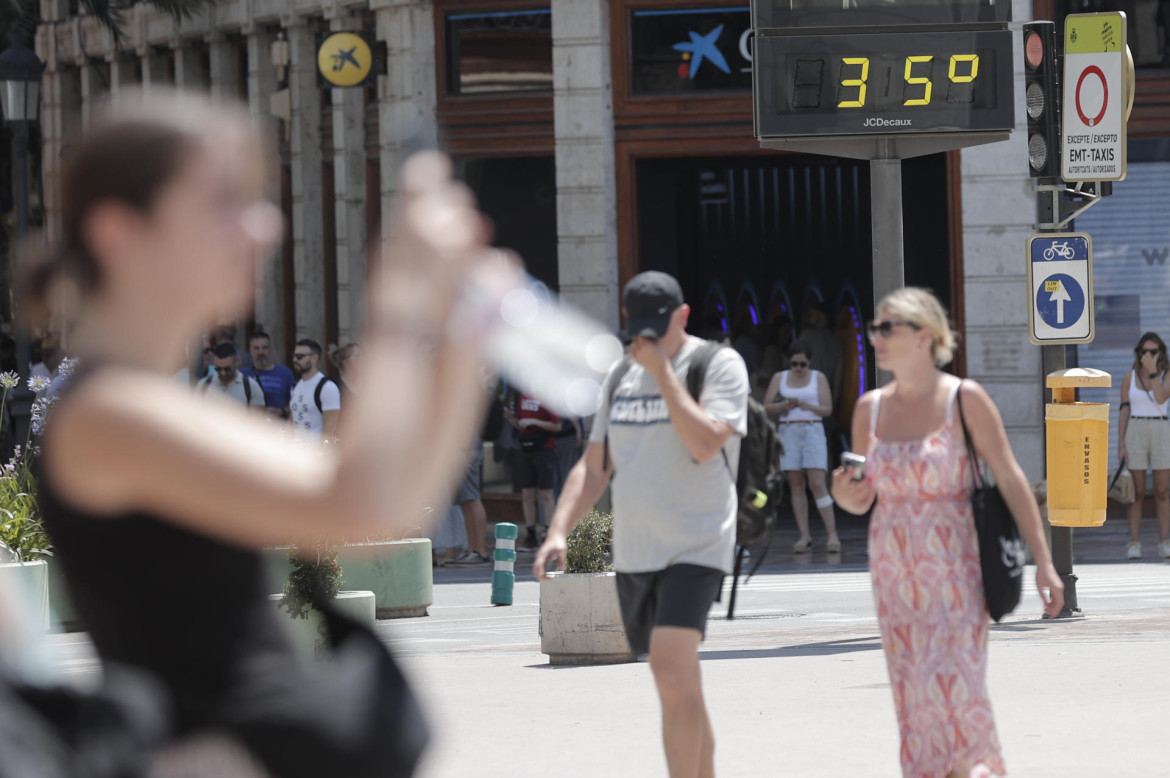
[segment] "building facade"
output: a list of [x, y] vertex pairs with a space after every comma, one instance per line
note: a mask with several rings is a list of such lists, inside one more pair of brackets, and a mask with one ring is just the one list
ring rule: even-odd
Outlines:
[[[36, 50], [45, 62], [43, 124], [45, 221], [51, 236], [60, 229], [60, 152], [69, 135], [85, 126], [96, 100], [130, 86], [176, 85], [244, 101], [257, 116], [280, 163], [273, 191], [288, 218], [285, 244], [260, 282], [253, 325], [271, 332], [281, 355], [300, 337], [345, 344], [359, 335], [368, 252], [386, 238], [386, 207], [395, 192], [397, 170], [411, 149], [436, 145], [449, 152], [495, 225], [496, 243], [519, 251], [531, 273], [568, 301], [617, 329], [621, 283], [640, 270], [663, 269], [679, 277], [695, 311], [694, 330], [773, 334], [785, 320], [799, 329], [803, 311], [818, 302], [847, 348], [851, 397], [875, 382], [861, 326], [874, 313], [869, 174], [866, 162], [761, 149], [752, 136], [750, 14], [745, 0], [224, 0], [181, 22], [138, 5], [119, 44], [91, 19], [71, 15], [68, 0], [43, 0]], [[1032, 480], [1043, 473], [1043, 401], [1040, 350], [1028, 342], [1024, 244], [1035, 222], [1035, 193], [1026, 172], [1020, 41], [1016, 34], [1016, 130], [1009, 141], [904, 161], [905, 283], [931, 287], [946, 301], [963, 336], [954, 370], [982, 381], [1000, 406], [1015, 452]], [[385, 47], [385, 74], [362, 88], [321, 88], [316, 47], [325, 34], [340, 31], [371, 31]], [[1131, 135], [1156, 137], [1170, 121], [1155, 108], [1163, 76], [1144, 71]], [[1026, 20], [1083, 10], [1073, 4], [1014, 0], [1013, 30]], [[677, 48], [697, 31], [715, 43], [719, 61]]]

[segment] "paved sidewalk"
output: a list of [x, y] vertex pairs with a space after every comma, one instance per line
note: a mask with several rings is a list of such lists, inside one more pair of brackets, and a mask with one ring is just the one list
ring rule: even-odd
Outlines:
[[[478, 583], [439, 583], [432, 620], [382, 626], [425, 696], [437, 734], [421, 777], [478, 776], [665, 776], [660, 744], [659, 714], [649, 669], [644, 663], [603, 667], [551, 668], [540, 651], [535, 628], [538, 594], [535, 582], [521, 582], [512, 608], [443, 604], [478, 597]], [[788, 566], [754, 580], [741, 594], [747, 619], [713, 620], [702, 654], [704, 682], [717, 739], [717, 769], [720, 776], [890, 776], [899, 776], [897, 727], [866, 574], [815, 564], [805, 573]], [[1053, 622], [1038, 619], [1039, 597], [1029, 590], [1017, 615], [991, 632], [989, 686], [1009, 771], [1018, 776], [1170, 776], [1162, 711], [1170, 694], [1170, 567], [1149, 561], [1138, 566], [1102, 564], [1082, 566], [1082, 603], [1091, 617]], [[1146, 598], [1130, 604], [1130, 591]]]

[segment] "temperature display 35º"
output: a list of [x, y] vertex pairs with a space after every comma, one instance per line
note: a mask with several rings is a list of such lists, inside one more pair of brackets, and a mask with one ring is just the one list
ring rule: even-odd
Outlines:
[[1015, 121], [1012, 106], [1010, 31], [947, 32], [764, 36], [756, 38], [757, 98], [767, 104], [758, 112], [761, 135], [864, 134], [998, 130], [1011, 128]]

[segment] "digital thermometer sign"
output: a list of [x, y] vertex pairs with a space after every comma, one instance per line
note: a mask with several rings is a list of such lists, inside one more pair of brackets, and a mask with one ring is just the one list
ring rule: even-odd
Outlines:
[[795, 34], [762, 34], [754, 38], [756, 129], [760, 137], [808, 137], [808, 136], [1010, 131], [1014, 125], [1011, 38], [1009, 30], [953, 30], [813, 35]]

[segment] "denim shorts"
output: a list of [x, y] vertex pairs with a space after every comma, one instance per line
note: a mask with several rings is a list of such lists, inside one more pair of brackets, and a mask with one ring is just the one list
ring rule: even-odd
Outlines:
[[796, 471], [808, 469], [827, 469], [828, 452], [823, 422], [798, 422], [794, 423], [779, 423], [778, 434], [783, 450], [780, 460], [781, 471]]

